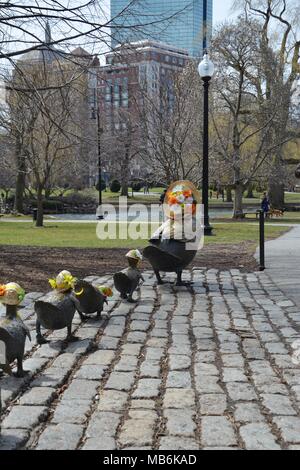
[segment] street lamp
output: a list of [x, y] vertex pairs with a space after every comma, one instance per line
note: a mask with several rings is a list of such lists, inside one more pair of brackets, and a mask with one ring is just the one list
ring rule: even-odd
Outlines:
[[212, 235], [212, 228], [209, 222], [208, 204], [209, 196], [209, 153], [209, 98], [209, 89], [210, 81], [214, 73], [214, 65], [210, 59], [206, 51], [203, 58], [198, 67], [198, 71], [200, 76], [203, 81], [204, 91], [204, 104], [203, 127], [203, 165], [202, 188], [202, 201], [204, 208], [204, 235]]
[[96, 119], [97, 123], [97, 139], [98, 161], [98, 195], [99, 193], [98, 206], [96, 212], [96, 217], [100, 220], [104, 219], [103, 211], [102, 206], [102, 174], [101, 151], [101, 138], [102, 130], [100, 122], [100, 113], [97, 96], [97, 90], [95, 90], [95, 108], [93, 108], [92, 113], [92, 119]]

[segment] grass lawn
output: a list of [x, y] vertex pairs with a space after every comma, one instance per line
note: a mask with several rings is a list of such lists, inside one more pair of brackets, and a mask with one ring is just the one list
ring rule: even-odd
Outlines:
[[[262, 193], [260, 193], [254, 192], [254, 198], [249, 198], [243, 197], [243, 202], [245, 205], [250, 204], [260, 204], [262, 197]], [[285, 202], [288, 203], [300, 203], [300, 193], [295, 193], [285, 192]], [[215, 204], [217, 203], [222, 204], [222, 199], [220, 195], [218, 200], [216, 197], [216, 193], [214, 191], [212, 199], [208, 200], [210, 204]], [[234, 192], [232, 190], [232, 196], [234, 196]]]
[[[300, 211], [294, 212], [290, 211], [292, 212], [285, 212], [283, 216], [266, 220], [266, 225], [271, 224], [277, 223], [280, 224], [284, 223], [291, 224], [299, 224], [300, 222]], [[222, 215], [218, 218], [213, 219], [211, 220], [216, 222], [226, 220], [233, 222], [231, 223], [236, 223], [232, 220], [231, 215]], [[248, 222], [252, 223], [257, 223], [257, 219], [255, 214], [248, 214], [246, 218], [243, 223], [247, 223]]]
[[[95, 248], [142, 248], [147, 245], [148, 239], [154, 228], [147, 224], [141, 224], [146, 231], [143, 239], [133, 240], [129, 239], [103, 240], [98, 239], [96, 235], [96, 223], [60, 223], [58, 224], [47, 222], [43, 228], [36, 228], [31, 223], [13, 222], [0, 222], [0, 245], [33, 246], [62, 247]], [[236, 223], [222, 223], [214, 225], [214, 236], [206, 238], [205, 243], [211, 244], [215, 243], [222, 244], [237, 244], [246, 241], [258, 243], [259, 232], [258, 231], [258, 224], [234, 222]], [[276, 238], [289, 229], [286, 227], [267, 226], [266, 227], [266, 234], [267, 238]], [[141, 229], [140, 224], [136, 224], [137, 229]]]

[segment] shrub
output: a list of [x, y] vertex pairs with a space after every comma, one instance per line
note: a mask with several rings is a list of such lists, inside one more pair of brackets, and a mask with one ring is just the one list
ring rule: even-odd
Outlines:
[[120, 191], [121, 187], [121, 185], [119, 181], [115, 179], [110, 182], [110, 188], [111, 192], [116, 193]]
[[143, 183], [139, 181], [133, 181], [131, 185], [133, 191], [138, 192], [142, 189], [143, 185]]
[[[61, 211], [63, 209], [63, 205], [62, 201], [58, 200], [43, 200], [43, 209], [52, 211], [57, 212]], [[30, 206], [33, 208], [37, 208], [37, 201], [35, 200], [30, 200]]]

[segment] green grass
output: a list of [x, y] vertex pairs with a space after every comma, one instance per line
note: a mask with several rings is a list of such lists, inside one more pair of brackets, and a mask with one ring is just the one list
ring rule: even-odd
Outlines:
[[[254, 192], [254, 198], [249, 198], [243, 197], [243, 204], [247, 205], [248, 204], [260, 204], [262, 197], [263, 193], [260, 193]], [[300, 193], [290, 193], [286, 192], [285, 195], [285, 202], [288, 203], [300, 203]], [[209, 204], [214, 204], [218, 203], [222, 204], [222, 199], [220, 195], [218, 200], [216, 197], [216, 193], [214, 191], [213, 196], [213, 198], [209, 200]], [[234, 196], [234, 192], [232, 190], [232, 196]]]
[[296, 211], [298, 212], [285, 212], [283, 216], [281, 217], [275, 218], [270, 219], [272, 220], [267, 221], [267, 224], [272, 223], [280, 223], [299, 224], [300, 222], [300, 211]]
[[[266, 225], [271, 224], [277, 223], [280, 224], [284, 223], [291, 224], [299, 224], [300, 222], [300, 211], [296, 211], [298, 212], [285, 212], [283, 216], [266, 220]], [[243, 223], [252, 222], [256, 222], [257, 224], [257, 219], [255, 214], [248, 214]], [[218, 218], [212, 220], [218, 222], [219, 220], [224, 221], [222, 220], [230, 221], [234, 222], [231, 217], [231, 215], [223, 215]]]
[[[142, 248], [147, 245], [150, 235], [156, 227], [145, 224], [141, 224], [147, 230], [143, 239], [134, 240], [130, 239], [102, 240], [98, 239], [96, 235], [96, 223], [60, 223], [58, 224], [46, 222], [44, 228], [36, 228], [31, 223], [11, 222], [2, 222], [0, 219], [0, 245], [33, 246], [62, 247], [95, 248]], [[205, 243], [231, 243], [236, 244], [247, 241], [258, 243], [258, 224], [249, 224], [236, 222], [234, 223], [226, 223], [216, 224], [214, 228], [214, 236], [206, 238]], [[276, 238], [286, 231], [287, 227], [266, 226], [266, 238]], [[139, 228], [140, 224], [136, 224]]]
[[32, 217], [31, 215], [17, 214], [0, 214], [0, 221], [2, 217], [8, 219], [14, 219], [27, 220], [32, 219]]
[[300, 203], [300, 193], [285, 193], [285, 202], [289, 203], [289, 202], [293, 203], [294, 202]]
[[[213, 232], [214, 236], [205, 238], [205, 243], [236, 244], [243, 242], [250, 242], [259, 243], [259, 230], [258, 223], [254, 224], [248, 224], [244, 222], [230, 222], [228, 223], [221, 223], [211, 224], [214, 228]], [[276, 238], [288, 231], [290, 229], [287, 227], [276, 227], [270, 225], [266, 225], [265, 233], [266, 235], [266, 239], [271, 239]]]

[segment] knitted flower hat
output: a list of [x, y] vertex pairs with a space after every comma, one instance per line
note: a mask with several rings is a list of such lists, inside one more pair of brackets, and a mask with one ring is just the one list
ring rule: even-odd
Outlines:
[[25, 296], [25, 291], [19, 284], [11, 282], [5, 285], [0, 285], [0, 302], [4, 304], [5, 305], [19, 305], [23, 300]]
[[167, 191], [165, 200], [164, 209], [167, 217], [173, 218], [175, 213], [183, 212], [183, 210], [194, 214], [196, 210], [196, 204], [200, 203], [201, 199], [200, 194], [194, 184], [189, 181], [184, 180], [180, 180], [175, 182], [171, 184]]
[[142, 255], [138, 249], [132, 249], [134, 250], [130, 250], [125, 256], [128, 258], [130, 258], [141, 261], [143, 260], [143, 256]]
[[69, 290], [74, 288], [74, 284], [76, 280], [69, 271], [64, 270], [59, 273], [55, 279], [49, 279], [49, 283], [52, 288], [57, 290], [61, 292], [66, 292]]

